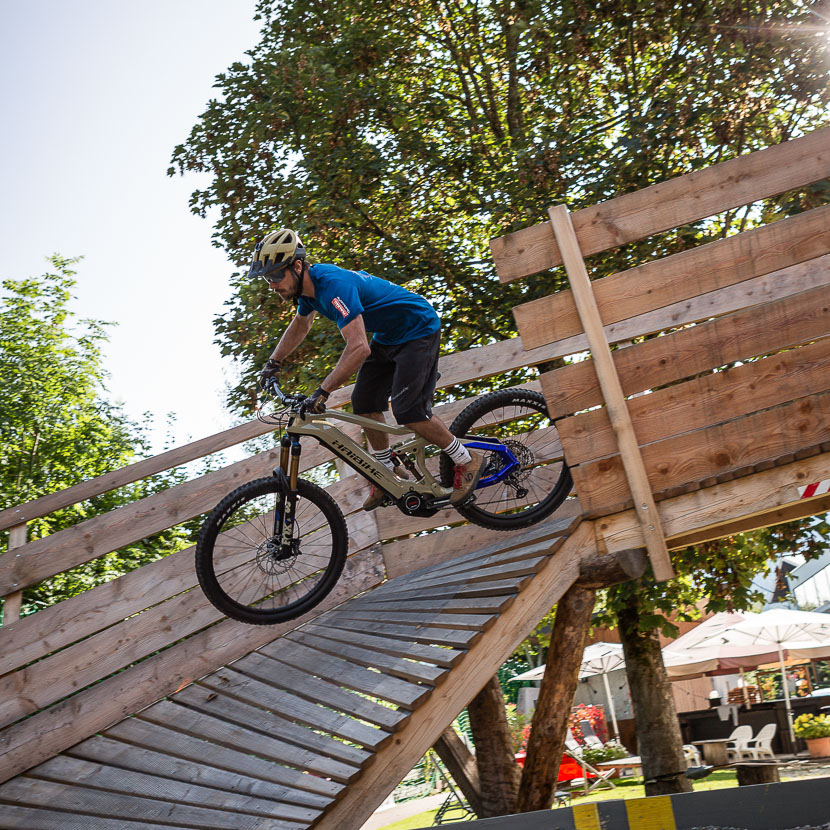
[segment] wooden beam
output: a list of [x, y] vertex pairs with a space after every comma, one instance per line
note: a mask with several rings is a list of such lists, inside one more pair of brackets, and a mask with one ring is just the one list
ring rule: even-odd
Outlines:
[[[655, 260], [592, 282], [592, 287], [606, 329], [625, 320], [645, 315], [685, 301], [701, 308], [702, 319], [722, 313], [717, 306], [719, 291], [762, 276], [795, 268], [802, 263], [818, 259], [830, 252], [830, 206], [825, 206], [755, 229]], [[582, 331], [572, 292], [566, 289], [514, 308], [515, 318], [526, 348], [532, 348], [577, 335]], [[753, 297], [745, 305], [761, 302], [757, 286]]]
[[[4, 629], [20, 619], [23, 593], [19, 588], [3, 597], [3, 621], [2, 625]], [[27, 543], [27, 522], [10, 527], [6, 555], [16, 557], [20, 554], [12, 554], [13, 549], [21, 547]], [[14, 589], [18, 588], [17, 584], [13, 584]]]
[[589, 279], [567, 208], [561, 205], [549, 209], [551, 225], [561, 252], [579, 314], [589, 341], [598, 378], [618, 443], [622, 461], [655, 577], [660, 581], [672, 578], [674, 574], [654, 501], [620, 383], [591, 288]]
[[[830, 391], [804, 397], [777, 407], [645, 445], [640, 448], [645, 470], [654, 493], [662, 493], [682, 485], [695, 483], [730, 472], [744, 470], [763, 462], [774, 462], [778, 459], [830, 440]], [[624, 458], [621, 454], [588, 462], [572, 468], [575, 486], [586, 514], [591, 517], [609, 515], [630, 506]]]
[[480, 786], [476, 758], [467, 747], [450, 725], [440, 735], [433, 748], [447, 768], [453, 779], [463, 794], [474, 813], [478, 816], [483, 815]]
[[[801, 498], [798, 488], [830, 478], [830, 448], [821, 454], [663, 500], [658, 507], [669, 546], [674, 550], [692, 543], [730, 535], [737, 522], [741, 522], [741, 530], [749, 530], [774, 524], [779, 519], [783, 521], [824, 513], [828, 508], [828, 497]], [[596, 520], [596, 527], [610, 552], [642, 545], [642, 537], [633, 510], [628, 510]]]
[[[830, 177], [830, 127], [804, 136], [636, 191], [574, 213], [574, 223], [580, 247], [585, 256], [693, 222], [706, 217]], [[541, 223], [491, 241], [491, 250], [501, 282], [505, 283], [555, 267], [564, 261], [558, 245], [551, 235], [549, 223]]]
[[314, 830], [341, 830], [346, 827], [360, 827], [393, 788], [436, 741], [446, 726], [464, 707], [488, 678], [493, 675], [505, 658], [522, 640], [578, 576], [579, 560], [594, 547], [593, 527], [584, 521], [550, 560], [548, 565], [500, 616], [485, 638], [475, 644], [423, 706], [417, 709], [397, 733], [389, 751], [382, 752], [360, 777], [323, 816]]

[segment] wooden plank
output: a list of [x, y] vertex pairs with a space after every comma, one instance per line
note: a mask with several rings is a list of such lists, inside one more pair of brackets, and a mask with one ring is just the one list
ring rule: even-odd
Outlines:
[[444, 614], [425, 611], [419, 612], [388, 610], [367, 610], [355, 609], [341, 611], [338, 616], [338, 620], [357, 620], [420, 625], [428, 625], [432, 627], [441, 627], [485, 631], [494, 623], [494, 616], [486, 614], [469, 615], [463, 614]]
[[363, 648], [342, 642], [338, 642], [312, 634], [304, 628], [286, 635], [287, 639], [302, 643], [323, 652], [348, 659], [350, 662], [382, 670], [390, 674], [415, 682], [423, 682], [435, 686], [441, 683], [446, 678], [447, 669], [407, 659], [398, 658], [373, 649]]
[[[813, 393], [830, 390], [830, 337], [814, 343], [656, 391], [650, 395], [633, 398], [627, 402], [640, 446], [684, 432], [695, 430], [794, 400], [808, 390]], [[616, 453], [616, 445], [606, 409], [597, 409], [559, 421], [560, 431], [567, 444], [569, 460], [575, 465]]]
[[[830, 174], [830, 130], [824, 129], [779, 145], [755, 152], [636, 191], [578, 211], [574, 215], [574, 225], [581, 250], [585, 256], [693, 222], [712, 215], [827, 178]], [[555, 267], [562, 262], [561, 253], [550, 231], [550, 223], [541, 223], [491, 241], [491, 250], [501, 282], [505, 283]]]
[[368, 721], [390, 731], [395, 729], [406, 716], [403, 712], [385, 706], [341, 688], [337, 685], [326, 680], [321, 679], [306, 671], [296, 669], [272, 659], [257, 651], [250, 654], [234, 663], [234, 669], [246, 675], [279, 689], [290, 691], [307, 699], [338, 710], [352, 717]]
[[283, 717], [346, 740], [370, 750], [375, 751], [392, 737], [388, 731], [362, 723], [352, 718], [308, 701], [298, 695], [281, 690], [261, 681], [225, 668], [202, 679], [200, 683], [209, 688], [260, 708], [265, 708]]
[[[649, 444], [641, 449], [653, 492], [659, 493], [688, 482], [696, 482], [729, 471], [771, 460], [830, 439], [830, 393], [824, 392], [735, 420]], [[617, 455], [580, 465], [572, 471], [587, 515], [607, 515], [626, 508], [629, 500], [621, 465]]]
[[621, 463], [639, 520], [649, 558], [656, 580], [662, 581], [672, 578], [674, 573], [651, 489], [615, 365], [602, 328], [602, 323], [568, 209], [563, 205], [548, 209], [550, 219], [568, 276], [581, 322], [589, 341], [594, 366], [619, 449]]
[[[329, 796], [324, 796], [262, 780], [258, 778], [213, 766], [206, 762], [172, 756], [155, 749], [150, 749], [101, 736], [95, 736], [68, 750], [66, 756], [138, 772], [143, 772], [216, 789], [245, 794], [282, 803], [305, 806], [314, 813], [320, 812], [333, 799]], [[205, 758], [213, 753], [205, 751], [205, 743], [199, 742], [202, 751], [195, 757]]]
[[[3, 819], [6, 829], [15, 830], [93, 830], [90, 820], [87, 816], [56, 811], [45, 808], [7, 804], [3, 804]], [[95, 817], [94, 830], [170, 830], [170, 825], [153, 823], [140, 820], [136, 822], [124, 818], [112, 819], [101, 817]]]
[[[240, 725], [244, 728], [263, 733], [302, 748], [302, 766], [306, 769], [340, 780], [347, 780], [352, 777], [354, 769], [363, 766], [371, 759], [372, 754], [364, 749], [349, 745], [258, 707], [194, 683], [180, 691], [172, 698], [174, 702], [216, 718]], [[332, 766], [331, 760], [342, 762], [347, 766]]]
[[59, 783], [66, 782], [118, 794], [151, 798], [157, 800], [224, 810], [230, 810], [236, 813], [277, 818], [307, 824], [313, 821], [322, 811], [249, 795], [168, 778], [155, 774], [136, 771], [66, 756], [57, 756], [27, 773], [31, 778]]
[[141, 818], [151, 822], [166, 822], [174, 826], [197, 827], [211, 830], [305, 830], [307, 825], [291, 821], [277, 820], [191, 805], [182, 805], [154, 799], [111, 793], [74, 785], [69, 783], [38, 780], [27, 776], [14, 779], [0, 786], [0, 798], [27, 805], [45, 804], [50, 806], [59, 804], [61, 809], [89, 816]]
[[[631, 395], [739, 361], [792, 347], [826, 336], [830, 328], [830, 287], [820, 286], [781, 300], [731, 314], [614, 352], [614, 361], [625, 395]], [[592, 359], [544, 374], [541, 378], [543, 389], [551, 416], [558, 418], [602, 403]]]
[[[263, 781], [268, 785], [284, 788], [293, 802], [316, 807], [328, 805], [342, 790], [342, 785], [317, 776], [305, 774], [293, 769], [253, 755], [245, 751], [239, 751], [205, 741], [131, 716], [105, 732], [105, 737], [122, 741], [127, 745], [171, 755], [187, 763], [194, 761], [210, 765], [227, 775], [243, 775]], [[85, 743], [71, 749], [73, 755], [80, 750]]]
[[404, 708], [411, 709], [420, 704], [431, 692], [431, 687], [408, 682], [381, 672], [371, 670], [302, 644], [281, 638], [279, 641], [262, 648], [259, 652], [285, 665], [304, 670], [332, 683], [397, 705]]
[[502, 608], [502, 604], [524, 587], [532, 574], [507, 580], [492, 580], [487, 582], [468, 584], [464, 579], [458, 585], [437, 586], [426, 589], [406, 591], [402, 589], [393, 594], [389, 593], [377, 598], [368, 596], [357, 601], [352, 608], [385, 608], [394, 610], [403, 604], [409, 610], [432, 610], [450, 613], [496, 613]]
[[317, 608], [294, 621], [269, 627], [253, 627], [231, 621], [224, 621], [133, 666], [60, 703], [4, 730], [0, 735], [0, 782], [43, 761], [83, 739], [102, 730], [139, 709], [178, 689], [222, 665], [236, 659], [335, 606], [351, 596], [378, 584], [384, 576], [379, 551], [371, 550], [360, 553], [349, 559], [340, 580], [331, 593]]
[[303, 627], [303, 631], [337, 642], [341, 642], [398, 657], [421, 661], [445, 668], [451, 668], [459, 662], [464, 655], [464, 651], [451, 648], [443, 648], [431, 643], [426, 644], [373, 634], [345, 629], [328, 623], [324, 625], [311, 624]]
[[450, 590], [449, 594], [440, 592], [436, 588], [434, 594], [423, 599], [406, 598], [401, 595], [385, 600], [375, 602], [367, 598], [352, 607], [371, 608], [387, 608], [394, 609], [399, 606], [401, 599], [407, 599], [406, 607], [411, 610], [428, 610], [440, 607], [441, 612], [466, 614], [497, 613], [507, 605], [530, 577], [520, 579], [494, 583], [486, 587], [476, 586], [465, 586]]
[[[817, 455], [661, 501], [658, 505], [669, 543], [674, 548], [685, 546], [690, 536], [699, 536], [701, 541], [718, 538], [729, 533], [727, 529], [737, 522], [756, 518], [755, 528], [775, 523], [776, 516], [786, 512], [784, 521], [824, 513], [828, 508], [822, 498], [802, 498], [798, 488], [830, 478], [830, 450]], [[630, 511], [623, 511], [595, 521], [596, 532], [611, 553], [635, 546], [639, 536]]]
[[516, 575], [521, 575], [522, 566], [525, 561], [543, 559], [562, 543], [564, 537], [555, 537], [540, 542], [508, 550], [502, 553], [487, 553], [477, 559], [460, 562], [455, 568], [436, 569], [435, 573], [419, 575], [399, 584], [387, 583], [383, 586], [384, 591], [375, 598], [388, 595], [392, 596], [401, 591], [409, 591], [415, 588], [426, 588], [451, 584], [468, 584], [474, 581], [473, 577], [485, 572], [484, 579], [489, 580], [510, 577], [508, 573], [499, 577], [498, 568], [516, 569]]
[[[755, 229], [678, 253], [591, 282], [604, 327], [634, 317], [642, 317], [650, 312], [686, 301], [699, 305], [705, 311], [698, 298], [744, 281], [784, 270], [830, 253], [830, 206], [825, 206]], [[571, 290], [563, 290], [514, 308], [514, 315], [525, 346], [531, 348], [580, 334], [583, 330]], [[722, 312], [710, 307], [708, 316]]]
[[[20, 619], [20, 614], [23, 594], [22, 590], [16, 590], [3, 597], [3, 621], [2, 625], [3, 630]], [[7, 545], [7, 555], [16, 557], [20, 554], [12, 554], [12, 550], [26, 544], [28, 527], [26, 522], [10, 527]]]
[[474, 631], [398, 625], [392, 625], [352, 620], [349, 625], [349, 631], [366, 633], [391, 639], [405, 640], [409, 642], [433, 645], [444, 645], [456, 648], [468, 648], [471, 643], [481, 638], [480, 632]]
[[[326, 758], [292, 743], [275, 738], [268, 734], [200, 711], [195, 711], [171, 701], [161, 701], [139, 712], [137, 717], [144, 721], [237, 751], [249, 753], [297, 770], [300, 775], [293, 777], [293, 786], [303, 788], [305, 778], [326, 776], [329, 786], [321, 790], [327, 795], [336, 796], [343, 787], [359, 775], [360, 767]], [[307, 771], [314, 771], [315, 775], [303, 775]]]
[[324, 815], [315, 826], [315, 830], [339, 830], [346, 827], [359, 827], [440, 735], [443, 729], [461, 710], [522, 640], [578, 576], [580, 557], [594, 550], [594, 536], [592, 523], [584, 522], [550, 561], [548, 565], [519, 596], [513, 606], [499, 618], [486, 637], [476, 644], [435, 695], [414, 713], [397, 735], [395, 744], [391, 751], [382, 753], [360, 778]]

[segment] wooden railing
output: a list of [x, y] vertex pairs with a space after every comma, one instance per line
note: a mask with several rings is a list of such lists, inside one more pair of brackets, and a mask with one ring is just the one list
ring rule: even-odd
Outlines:
[[[592, 357], [543, 374], [540, 381], [552, 416], [557, 418], [563, 446], [581, 503], [588, 517], [605, 517], [631, 507], [649, 512], [641, 526], [654, 524], [654, 511], [633, 497], [638, 464], [644, 471], [650, 493], [658, 500], [829, 449], [830, 426], [830, 206], [825, 206], [594, 281], [587, 288], [598, 311], [599, 352], [617, 344], [606, 367]], [[515, 308], [518, 329], [527, 348], [567, 347], [572, 354], [589, 347], [589, 331], [574, 281], [576, 271], [584, 270], [581, 258], [830, 177], [830, 128], [573, 213], [571, 226], [556, 227], [557, 208], [550, 211], [552, 220], [492, 241], [493, 256], [503, 283], [564, 263], [574, 287]], [[626, 420], [634, 425], [636, 459], [628, 457], [622, 443]], [[619, 385], [626, 400], [609, 401], [603, 380]], [[569, 266], [564, 245], [573, 240], [578, 262]]]

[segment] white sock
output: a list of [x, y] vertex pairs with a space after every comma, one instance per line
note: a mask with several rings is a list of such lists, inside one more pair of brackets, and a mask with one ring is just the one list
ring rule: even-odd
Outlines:
[[471, 458], [470, 454], [466, 447], [462, 445], [458, 438], [454, 438], [452, 442], [446, 447], [441, 449], [446, 452], [456, 465], [464, 465], [470, 462]]
[[391, 456], [391, 449], [387, 448], [387, 449], [372, 452], [373, 457], [391, 471], [394, 471], [394, 465]]

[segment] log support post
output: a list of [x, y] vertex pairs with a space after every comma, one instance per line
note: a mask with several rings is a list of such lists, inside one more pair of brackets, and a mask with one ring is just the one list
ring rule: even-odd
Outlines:
[[556, 788], [558, 771], [564, 748], [569, 718], [578, 681], [578, 675], [598, 589], [639, 577], [645, 570], [647, 558], [642, 548], [612, 554], [587, 556], [581, 561], [579, 578], [558, 602], [547, 658], [546, 675], [534, 713], [516, 809], [520, 813], [551, 808]]
[[600, 316], [599, 311], [568, 209], [565, 205], [557, 205], [548, 209], [551, 223], [568, 277], [579, 316], [588, 340], [598, 379], [607, 408], [610, 421], [616, 436], [621, 458], [648, 554], [657, 580], [662, 581], [673, 578], [674, 573], [661, 524], [624, 395]]

